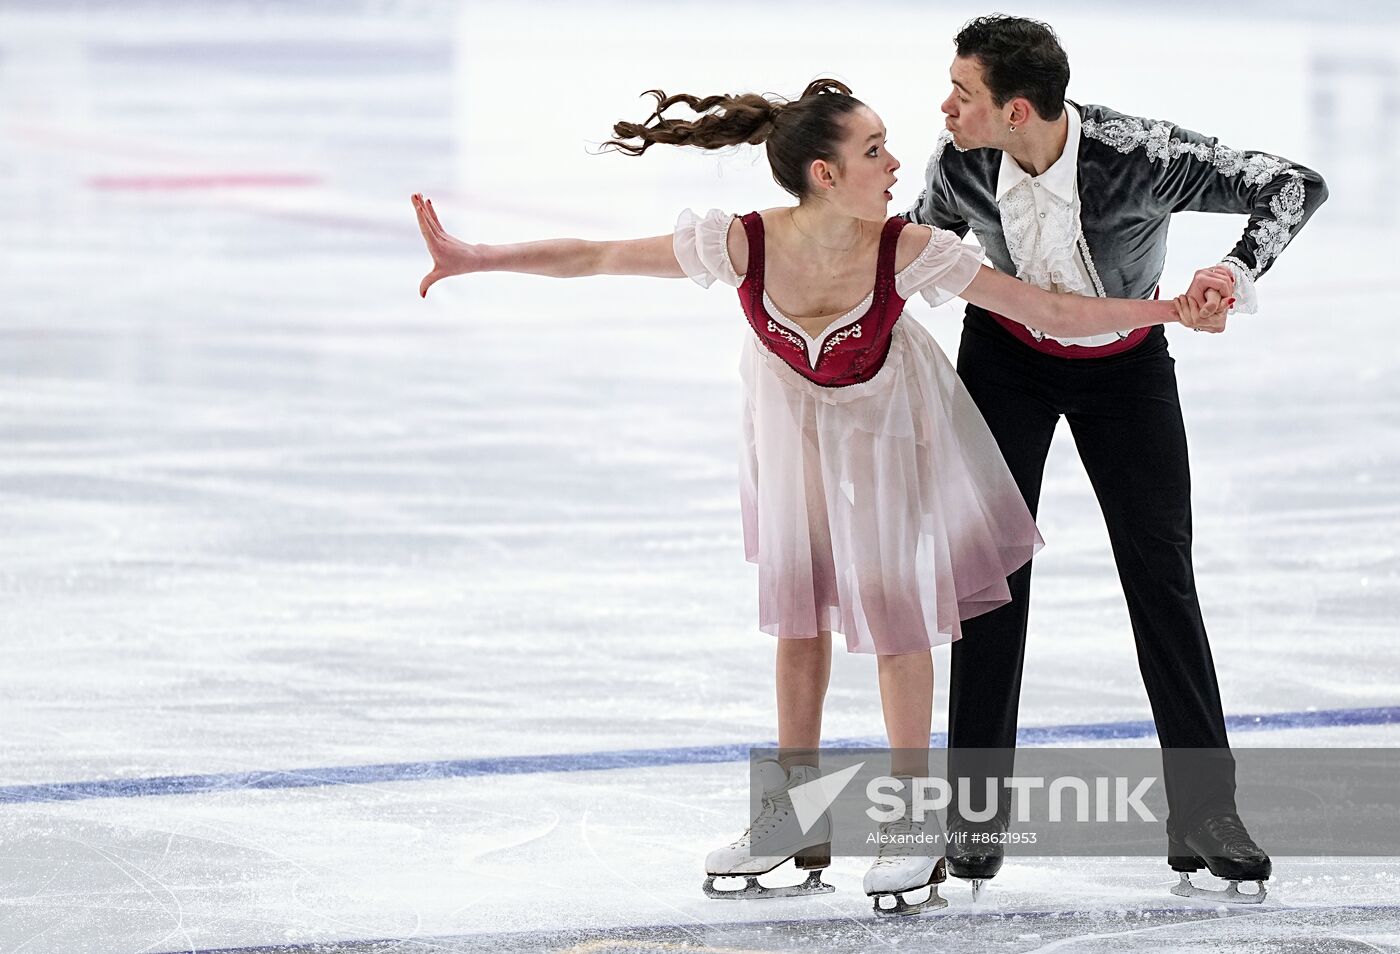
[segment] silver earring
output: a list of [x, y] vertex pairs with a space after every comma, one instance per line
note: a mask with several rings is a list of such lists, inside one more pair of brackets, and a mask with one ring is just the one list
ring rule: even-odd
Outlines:
[[1013, 133], [1016, 131], [1016, 127], [1012, 124], [1009, 128], [1009, 132]]

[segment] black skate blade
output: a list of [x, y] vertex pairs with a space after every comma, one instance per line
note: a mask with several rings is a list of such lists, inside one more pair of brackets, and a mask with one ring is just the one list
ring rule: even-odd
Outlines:
[[1192, 898], [1230, 904], [1260, 904], [1267, 898], [1267, 892], [1263, 881], [1257, 881], [1258, 890], [1251, 893], [1240, 893], [1239, 888], [1240, 881], [1231, 881], [1226, 889], [1209, 889], [1198, 887], [1191, 882], [1186, 872], [1180, 872], [1180, 881], [1169, 890], [1174, 895], [1185, 898]]
[[[889, 917], [914, 915], [948, 906], [948, 901], [939, 895], [937, 883], [929, 886], [929, 895], [925, 900], [911, 903], [905, 900], [904, 895], [913, 892], [895, 893], [876, 893], [871, 895], [876, 915]], [[894, 900], [893, 907], [882, 907], [881, 901], [887, 898]]]
[[[756, 875], [709, 875], [703, 885], [704, 894], [709, 898], [724, 900], [754, 900], [821, 895], [834, 892], [835, 887], [823, 882], [821, 876], [823, 869], [810, 870], [806, 880], [801, 884], [792, 886], [768, 887], [761, 884]], [[746, 882], [743, 888], [725, 889], [714, 886], [717, 878], [744, 878]]]

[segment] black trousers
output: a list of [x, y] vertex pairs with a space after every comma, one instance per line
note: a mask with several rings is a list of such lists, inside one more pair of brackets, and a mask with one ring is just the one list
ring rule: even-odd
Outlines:
[[[1192, 531], [1188, 453], [1174, 370], [1163, 329], [1157, 326], [1135, 349], [1105, 358], [1067, 359], [1040, 353], [1014, 338], [979, 309], [969, 305], [956, 369], [993, 433], [1032, 514], [1037, 513], [1045, 461], [1059, 417], [1065, 417], [1103, 513], [1131, 621], [1138, 660], [1162, 749], [1215, 749], [1189, 754], [1190, 767], [1174, 771], [1173, 752], [1166, 751], [1164, 778], [1169, 809], [1168, 829], [1182, 829], [1215, 812], [1234, 810], [1235, 778], [1214, 665], [1198, 601], [1191, 556]], [[1016, 738], [1032, 569], [1029, 564], [1008, 578], [1013, 600], [1005, 607], [963, 622], [964, 638], [952, 645], [950, 700], [950, 748], [1004, 749], [1008, 775]]]

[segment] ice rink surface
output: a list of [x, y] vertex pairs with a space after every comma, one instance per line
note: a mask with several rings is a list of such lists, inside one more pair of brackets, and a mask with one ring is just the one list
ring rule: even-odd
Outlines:
[[[896, 923], [871, 918], [859, 859], [836, 859], [824, 898], [742, 903], [708, 901], [700, 893], [704, 852], [735, 837], [747, 821], [746, 747], [773, 737], [772, 639], [757, 632], [754, 573], [742, 557], [736, 486], [740, 314], [731, 292], [657, 280], [454, 279], [417, 298], [427, 261], [407, 197], [424, 191], [451, 231], [475, 241], [663, 234], [682, 208], [746, 210], [783, 203], [757, 152], [592, 155], [616, 119], [644, 117], [641, 90], [798, 92], [815, 75], [836, 74], [882, 115], [903, 166], [892, 211], [912, 204], [937, 131], [953, 32], [983, 8], [965, 5], [205, 2], [4, 2], [0, 34], [0, 953], [121, 954], [186, 951], [1367, 951], [1400, 949], [1400, 862], [1389, 858], [1277, 858], [1269, 901], [1254, 910], [1174, 899], [1162, 859], [1016, 860], [974, 906], [965, 883], [949, 882], [944, 911]], [[1170, 331], [1193, 450], [1197, 575], [1236, 746], [1400, 746], [1400, 351], [1394, 338], [1400, 30], [1388, 5], [1187, 3], [1154, 9], [1057, 2], [1019, 11], [1054, 22], [1075, 67], [1070, 97], [1174, 122], [1318, 168], [1333, 196], [1260, 285], [1263, 309], [1217, 337]], [[1047, 468], [1021, 723], [1052, 743], [1149, 718], [1098, 505], [1063, 431]], [[837, 654], [824, 731], [833, 740], [881, 737], [873, 659]], [[1163, 288], [1170, 295], [1233, 246], [1242, 218], [1178, 216]], [[953, 354], [961, 317], [956, 306], [910, 309]], [[940, 650], [936, 729], [945, 729], [947, 649]]]

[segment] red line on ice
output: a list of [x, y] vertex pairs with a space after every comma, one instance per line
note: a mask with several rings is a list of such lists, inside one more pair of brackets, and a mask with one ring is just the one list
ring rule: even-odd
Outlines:
[[94, 189], [115, 190], [156, 190], [201, 189], [240, 187], [306, 187], [321, 184], [319, 176], [299, 174], [278, 174], [234, 173], [230, 174], [109, 176], [99, 176], [88, 180], [88, 185]]

